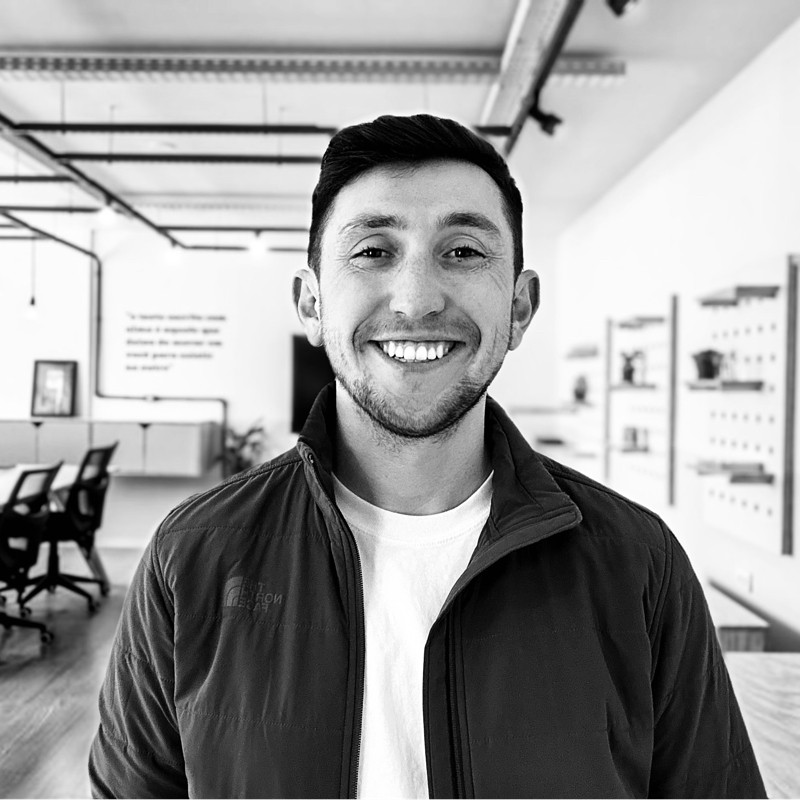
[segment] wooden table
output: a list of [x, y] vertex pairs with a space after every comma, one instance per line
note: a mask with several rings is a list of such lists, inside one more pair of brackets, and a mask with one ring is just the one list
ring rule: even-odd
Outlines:
[[709, 585], [703, 585], [704, 592], [717, 633], [723, 651], [764, 651], [769, 623], [722, 592]]
[[[39, 468], [50, 465], [34, 464], [20, 464], [13, 467], [0, 469], [0, 510], [2, 510], [14, 487], [21, 472], [27, 469]], [[67, 488], [73, 484], [77, 475], [79, 466], [75, 464], [62, 464], [51, 487], [51, 492]]]
[[762, 774], [769, 798], [800, 798], [800, 653], [765, 652], [761, 653], [726, 652], [725, 660]]

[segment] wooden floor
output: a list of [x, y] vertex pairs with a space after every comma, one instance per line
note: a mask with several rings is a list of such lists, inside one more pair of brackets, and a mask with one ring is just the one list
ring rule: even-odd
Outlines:
[[754, 652], [730, 652], [725, 654], [725, 660], [762, 774], [769, 798], [800, 798], [800, 653]]
[[[98, 723], [97, 698], [106, 667], [125, 591], [142, 551], [116, 549], [102, 554], [112, 585], [111, 593], [103, 600], [99, 610], [90, 615], [84, 598], [60, 589], [52, 595], [45, 592], [31, 600], [32, 619], [45, 622], [56, 637], [52, 644], [42, 645], [37, 630], [14, 628], [0, 636], [0, 798], [86, 798], [90, 796], [86, 764], [90, 745]], [[87, 573], [80, 563], [77, 552], [68, 556], [62, 568]], [[13, 614], [17, 607], [9, 601], [7, 610]]]
[[[36, 630], [16, 629], [0, 637], [0, 798], [89, 798], [87, 767], [88, 751], [98, 723], [97, 701], [125, 591], [142, 551], [115, 549], [101, 553], [113, 587], [98, 611], [90, 616], [84, 599], [61, 589], [52, 595], [44, 593], [32, 601], [33, 618], [45, 621], [57, 637], [52, 644], [42, 645]], [[728, 652], [725, 657], [770, 797], [800, 797], [800, 654]], [[81, 565], [77, 552], [67, 555], [64, 569], [78, 570]]]

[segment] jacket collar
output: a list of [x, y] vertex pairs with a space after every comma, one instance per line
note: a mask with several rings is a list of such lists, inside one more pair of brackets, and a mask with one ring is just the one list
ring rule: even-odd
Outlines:
[[[489, 523], [484, 529], [479, 545], [491, 545], [495, 540], [518, 531], [524, 527], [530, 530], [528, 541], [535, 541], [554, 533], [554, 522], [561, 529], [577, 525], [581, 519], [580, 511], [566, 493], [562, 491], [537, 455], [497, 402], [488, 396], [486, 406], [485, 433], [494, 472], [492, 504]], [[319, 467], [318, 474], [329, 495], [333, 496], [332, 468], [336, 413], [335, 383], [330, 383], [320, 393], [314, 403], [298, 440], [298, 450], [305, 461], [314, 456]]]

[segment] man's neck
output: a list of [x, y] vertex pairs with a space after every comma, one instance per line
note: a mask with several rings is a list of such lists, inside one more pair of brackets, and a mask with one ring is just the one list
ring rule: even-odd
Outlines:
[[339, 480], [353, 492], [374, 505], [392, 512], [418, 515], [438, 513], [455, 507], [472, 495], [488, 477], [491, 467], [484, 440], [485, 396], [452, 428], [443, 435], [421, 439], [408, 439], [396, 436], [374, 422], [341, 388], [337, 387], [337, 422], [334, 470]]

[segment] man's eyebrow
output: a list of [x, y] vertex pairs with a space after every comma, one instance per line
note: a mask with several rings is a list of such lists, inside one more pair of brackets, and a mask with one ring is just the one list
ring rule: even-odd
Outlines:
[[394, 215], [385, 215], [370, 213], [365, 213], [357, 216], [348, 222], [340, 229], [339, 234], [343, 234], [359, 228], [375, 229], [388, 228], [403, 229], [407, 227], [406, 223], [398, 217]]
[[484, 215], [476, 212], [452, 212], [439, 219], [439, 228], [458, 227], [469, 227], [476, 228], [488, 234], [499, 237], [501, 236], [501, 232], [497, 225]]

